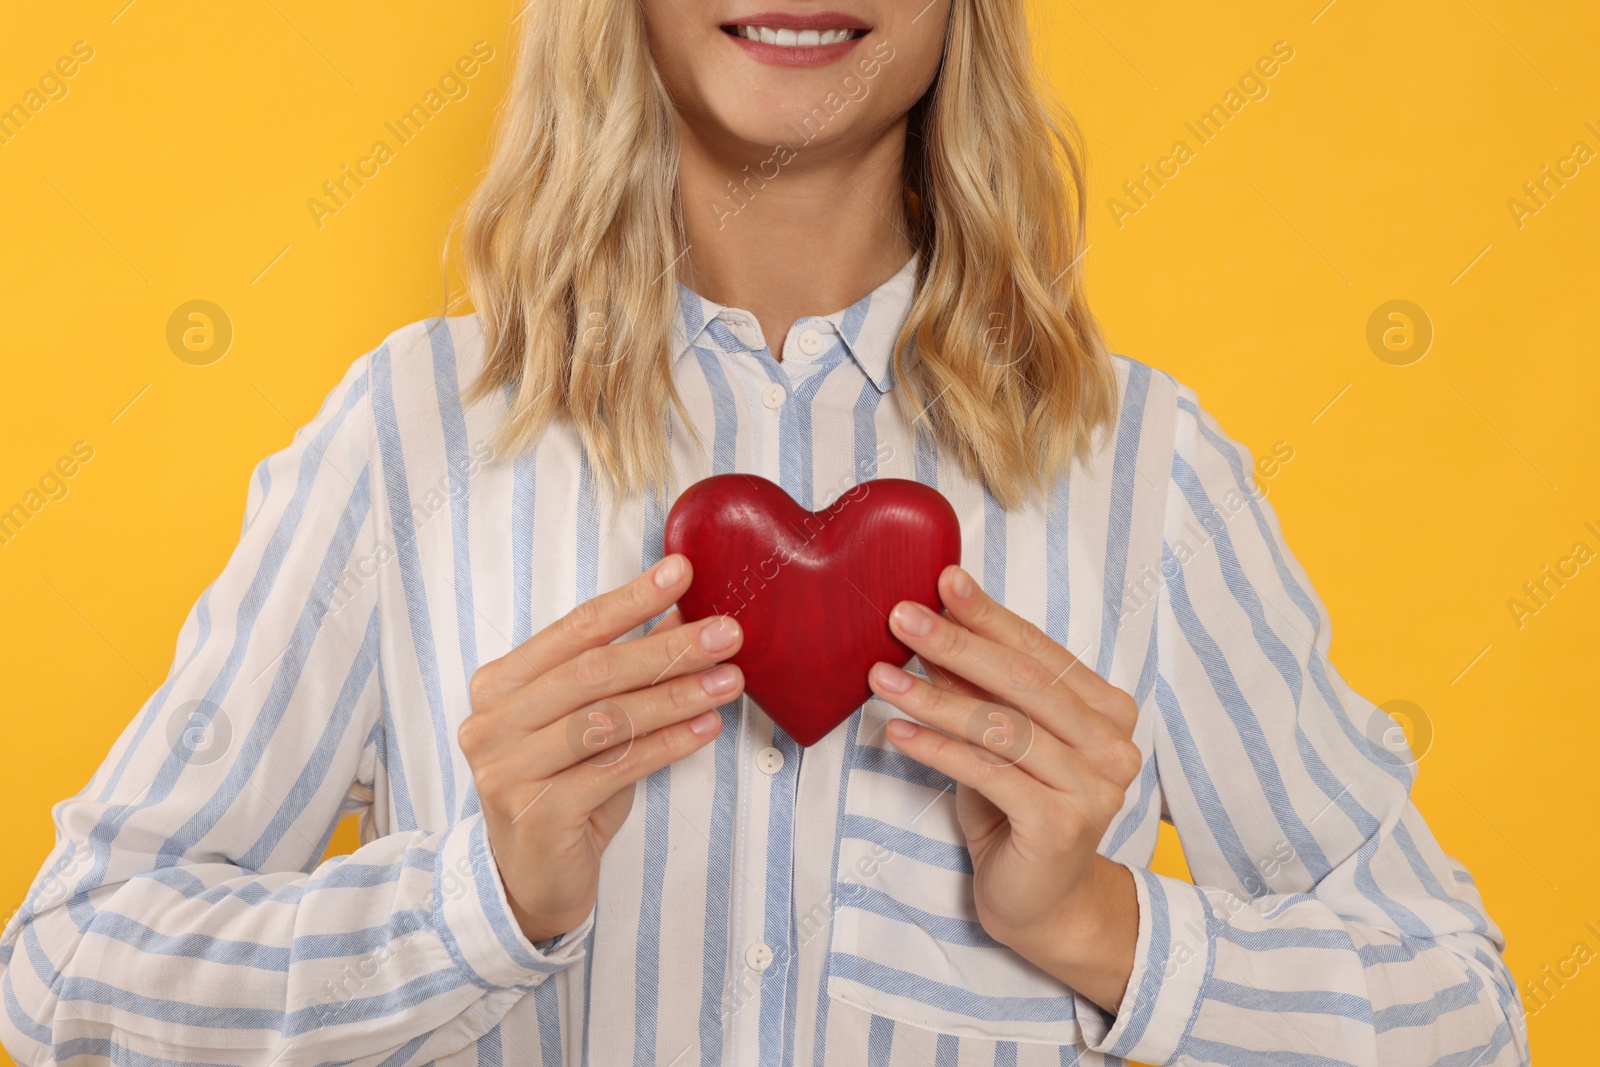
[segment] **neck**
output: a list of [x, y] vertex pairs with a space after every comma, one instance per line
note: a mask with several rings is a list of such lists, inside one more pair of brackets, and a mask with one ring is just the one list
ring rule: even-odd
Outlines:
[[829, 314], [853, 304], [898, 272], [913, 253], [902, 197], [905, 117], [869, 145], [794, 145], [780, 149], [741, 142], [734, 146], [710, 143], [687, 124], [681, 124], [679, 190], [689, 247], [676, 268], [684, 284], [710, 300], [752, 312], [775, 359], [781, 360], [788, 329], [802, 316]]

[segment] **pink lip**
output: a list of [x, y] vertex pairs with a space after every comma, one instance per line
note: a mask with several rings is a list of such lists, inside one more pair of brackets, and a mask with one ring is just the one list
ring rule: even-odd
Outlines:
[[[758, 62], [787, 67], [812, 67], [826, 65], [837, 61], [857, 46], [868, 34], [825, 45], [807, 46], [786, 46], [753, 41], [738, 34], [725, 31], [728, 36]], [[792, 30], [849, 28], [870, 31], [871, 27], [858, 18], [834, 12], [799, 15], [770, 12], [739, 17], [736, 22], [724, 24], [728, 26], [753, 25]]]
[[741, 17], [725, 25], [752, 25], [799, 30], [806, 29], [821, 30], [843, 28], [870, 30], [871, 26], [859, 18], [838, 12], [824, 12], [801, 15], [779, 12], [765, 12]]

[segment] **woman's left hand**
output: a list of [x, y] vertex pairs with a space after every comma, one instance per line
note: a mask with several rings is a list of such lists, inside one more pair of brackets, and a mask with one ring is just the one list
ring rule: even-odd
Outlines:
[[[926, 726], [891, 719], [886, 734], [900, 751], [956, 780], [956, 813], [974, 865], [973, 890], [979, 920], [992, 937], [1042, 965], [1078, 934], [1091, 938], [1103, 924], [1115, 864], [1095, 851], [1142, 766], [1142, 754], [1131, 738], [1139, 709], [1129, 694], [1105, 681], [1034, 624], [996, 602], [959, 566], [951, 565], [940, 574], [939, 589], [946, 611], [940, 615], [913, 601], [900, 601], [889, 616], [893, 633], [920, 657], [931, 683], [881, 660], [869, 672], [869, 684], [879, 697]], [[1133, 897], [1130, 876], [1117, 891]]]

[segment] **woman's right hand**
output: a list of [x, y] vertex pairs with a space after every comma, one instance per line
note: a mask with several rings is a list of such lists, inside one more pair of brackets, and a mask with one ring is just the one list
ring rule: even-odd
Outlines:
[[713, 616], [686, 624], [675, 607], [647, 636], [614, 644], [616, 639], [675, 603], [691, 582], [688, 558], [673, 553], [625, 585], [584, 602], [504, 656], [480, 666], [470, 681], [471, 711], [458, 729], [458, 741], [471, 767], [484, 814], [489, 843], [514, 914], [526, 938], [536, 943], [576, 927], [586, 918], [596, 899], [601, 855], [632, 809], [636, 781], [708, 744], [720, 730], [721, 718], [713, 709], [740, 696], [744, 680], [738, 667], [720, 662], [738, 652], [743, 632], [731, 616]]

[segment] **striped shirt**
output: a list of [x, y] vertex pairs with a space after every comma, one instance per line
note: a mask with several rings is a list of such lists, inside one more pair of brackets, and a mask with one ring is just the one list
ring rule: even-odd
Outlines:
[[[715, 472], [759, 473], [814, 510], [868, 477], [914, 478], [943, 492], [961, 520], [963, 565], [995, 596], [1137, 699], [1143, 767], [1099, 850], [1133, 870], [1139, 913], [1133, 976], [1115, 1016], [992, 939], [978, 922], [951, 779], [901, 755], [883, 735], [893, 708], [875, 697], [813, 747], [801, 749], [747, 696], [725, 703], [716, 740], [641, 782], [630, 817], [604, 854], [597, 904], [579, 928], [535, 946], [520, 933], [497, 877], [470, 768], [456, 743], [474, 669], [661, 558], [665, 513], [647, 494], [611, 499], [570, 425], [556, 424], [525, 454], [495, 460], [487, 445], [509, 393], [464, 409], [459, 396], [485, 355], [475, 314], [409, 324], [354, 362], [311, 421], [253, 472], [239, 546], [182, 625], [170, 674], [128, 724], [85, 789], [52, 808], [58, 843], [0, 939], [0, 1037], [22, 1063], [82, 1058], [144, 1063], [830, 1067], [1210, 1063], [1490, 1067], [1529, 1063], [1525, 1027], [1503, 940], [1466, 868], [1444, 853], [1409, 797], [1416, 764], [1389, 716], [1352, 690], [1328, 661], [1329, 619], [1252, 475], [1253, 460], [1171, 375], [1116, 355], [1120, 415], [1095, 451], [1028, 507], [1006, 511], [898, 411], [890, 349], [914, 292], [917, 258], [850, 308], [794, 322], [775, 360], [753, 315], [680, 288], [672, 373], [707, 447], [699, 451], [671, 412], [676, 491]], [[1177, 828], [1195, 884], [1148, 871], [1161, 820]], [[323, 859], [338, 819], [359, 811], [361, 847]]]

